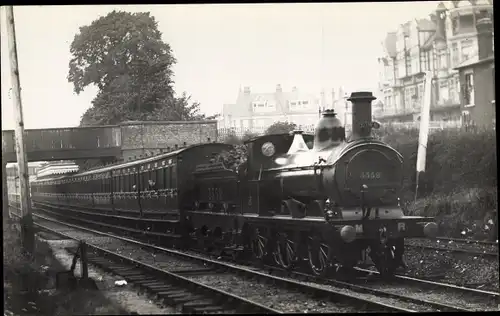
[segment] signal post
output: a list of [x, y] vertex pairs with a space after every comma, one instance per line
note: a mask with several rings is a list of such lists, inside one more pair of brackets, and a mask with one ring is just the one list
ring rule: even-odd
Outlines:
[[16, 152], [20, 185], [20, 205], [22, 217], [21, 220], [21, 235], [24, 250], [29, 254], [32, 254], [34, 249], [34, 238], [33, 221], [31, 211], [31, 206], [29, 184], [28, 163], [24, 138], [25, 138], [20, 86], [17, 52], [13, 6], [6, 6], [7, 28], [8, 43], [12, 86], [12, 92], [14, 104], [15, 122], [15, 132]]

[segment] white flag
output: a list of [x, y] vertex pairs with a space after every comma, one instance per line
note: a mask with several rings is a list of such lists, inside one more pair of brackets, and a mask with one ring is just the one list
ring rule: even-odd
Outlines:
[[416, 169], [417, 172], [421, 172], [425, 171], [426, 159], [426, 151], [428, 140], [429, 128], [430, 114], [430, 110], [432, 90], [432, 72], [426, 72], [425, 81], [423, 103], [421, 107], [420, 124], [419, 137], [417, 158]]

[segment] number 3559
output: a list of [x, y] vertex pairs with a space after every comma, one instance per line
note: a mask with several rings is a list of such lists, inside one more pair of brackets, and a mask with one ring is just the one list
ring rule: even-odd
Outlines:
[[382, 175], [381, 172], [361, 172], [360, 177], [362, 179], [380, 179]]

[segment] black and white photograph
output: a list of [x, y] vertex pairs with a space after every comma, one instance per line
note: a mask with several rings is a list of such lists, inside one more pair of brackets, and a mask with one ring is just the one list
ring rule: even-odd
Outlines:
[[132, 5], [5, 5], [0, 8], [4, 316], [336, 313], [476, 312], [500, 310], [498, 234], [498, 211], [493, 0], [462, 1], [203, 3]]

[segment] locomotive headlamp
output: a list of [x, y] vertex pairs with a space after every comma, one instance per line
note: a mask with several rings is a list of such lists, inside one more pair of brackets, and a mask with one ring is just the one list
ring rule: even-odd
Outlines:
[[428, 222], [430, 223], [426, 223], [423, 229], [424, 235], [432, 238], [437, 236], [438, 228], [437, 224], [434, 222]]
[[343, 240], [348, 243], [349, 243], [355, 240], [356, 236], [356, 231], [354, 227], [350, 225], [347, 225], [343, 226], [340, 232], [340, 235]]

